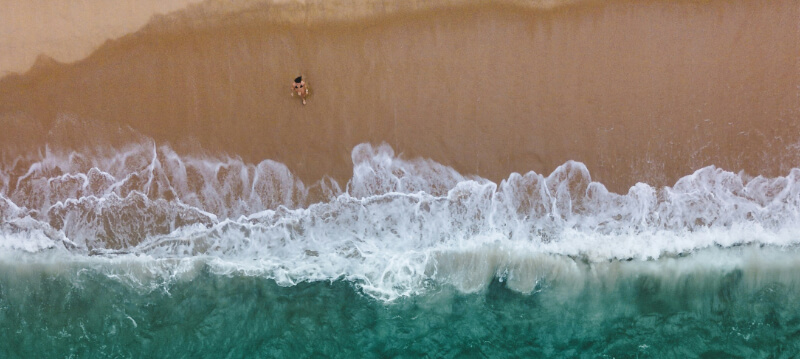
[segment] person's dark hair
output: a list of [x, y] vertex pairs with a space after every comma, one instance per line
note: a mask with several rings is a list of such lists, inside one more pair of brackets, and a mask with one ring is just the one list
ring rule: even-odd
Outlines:
[[302, 76], [300, 76], [294, 79], [295, 84], [296, 83], [300, 83], [302, 80]]

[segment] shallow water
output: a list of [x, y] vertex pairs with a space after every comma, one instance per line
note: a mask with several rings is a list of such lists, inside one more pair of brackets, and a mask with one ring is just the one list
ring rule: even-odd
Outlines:
[[[744, 358], [791, 357], [799, 350], [800, 312], [794, 304], [800, 295], [796, 273], [800, 266], [795, 249], [739, 247], [650, 262], [617, 262], [585, 266], [577, 278], [543, 278], [530, 295], [509, 289], [503, 279], [494, 279], [486, 288], [470, 295], [430, 282], [425, 294], [384, 302], [365, 295], [345, 280], [307, 282], [285, 287], [263, 277], [237, 273], [217, 274], [211, 259], [192, 259], [185, 262], [133, 257], [43, 261], [39, 258], [3, 259], [0, 272], [0, 330], [5, 344], [0, 351], [4, 357], [402, 357], [639, 357], [740, 357]], [[728, 265], [708, 264], [721, 258], [742, 260]], [[160, 267], [160, 273], [146, 270], [150, 267]]]

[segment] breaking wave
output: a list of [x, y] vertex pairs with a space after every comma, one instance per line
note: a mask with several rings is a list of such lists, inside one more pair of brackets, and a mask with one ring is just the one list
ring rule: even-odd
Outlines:
[[[446, 284], [465, 292], [480, 291], [498, 278], [517, 291], [529, 293], [548, 281], [610, 271], [614, 263], [633, 260], [627, 268], [689, 255], [708, 248], [758, 247], [793, 248], [800, 240], [800, 169], [793, 169], [785, 176], [769, 178], [732, 173], [710, 165], [682, 178], [671, 187], [655, 188], [640, 182], [623, 194], [610, 193], [602, 183], [593, 182], [585, 165], [569, 160], [547, 176], [533, 172], [512, 174], [498, 184], [479, 177], [464, 176], [449, 167], [424, 159], [404, 159], [386, 145], [360, 144], [352, 150], [353, 176], [344, 186], [329, 177], [307, 186], [283, 164], [268, 160], [253, 165], [236, 158], [180, 155], [169, 147], [144, 142], [102, 155], [48, 150], [32, 158], [19, 158], [0, 173], [1, 247], [11, 256], [78, 261], [134, 261], [145, 267], [195, 268], [191, 263], [207, 263], [218, 273], [265, 276], [284, 286], [306, 281], [348, 280], [373, 297], [389, 300], [426, 291], [431, 285]], [[127, 274], [135, 277], [152, 270], [139, 269]], [[728, 267], [745, 259], [726, 261]]]

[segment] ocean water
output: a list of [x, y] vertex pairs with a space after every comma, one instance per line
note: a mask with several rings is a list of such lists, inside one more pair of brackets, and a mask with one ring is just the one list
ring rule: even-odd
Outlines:
[[607, 192], [580, 162], [567, 162], [549, 175], [513, 174], [499, 184], [477, 177], [466, 177], [434, 161], [398, 158], [389, 146], [362, 145], [353, 150], [354, 176], [344, 188], [331, 179], [306, 187], [281, 164], [268, 160], [254, 166], [233, 158], [184, 158], [166, 146], [136, 145], [92, 159], [76, 154], [46, 153], [22, 175], [4, 174], [0, 268], [0, 327], [3, 357], [687, 357], [793, 357], [800, 349], [799, 275], [800, 169], [777, 178], [751, 177], [706, 166], [672, 186], [656, 189], [640, 182], [624, 195]]
[[[76, 259], [70, 263], [4, 261], [1, 269], [3, 357], [516, 357], [717, 357], [722, 358], [791, 357], [797, 353], [800, 322], [795, 304], [798, 299], [796, 253], [750, 248], [727, 250], [715, 250], [688, 258], [664, 260], [652, 263], [614, 263], [570, 281], [541, 279], [533, 293], [523, 294], [510, 289], [501, 278], [495, 278], [481, 291], [467, 294], [439, 284], [429, 283], [426, 294], [404, 297], [388, 303], [364, 295], [354, 283], [344, 280], [305, 282], [285, 287], [264, 276], [215, 272], [214, 265], [205, 259], [185, 260], [180, 264], [166, 260], [131, 258]], [[699, 262], [719, 262], [724, 256], [725, 265]]]

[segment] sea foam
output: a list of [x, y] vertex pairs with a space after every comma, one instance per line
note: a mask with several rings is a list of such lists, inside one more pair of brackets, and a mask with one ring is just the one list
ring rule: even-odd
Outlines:
[[35, 256], [79, 260], [93, 254], [114, 262], [132, 256], [164, 266], [202, 262], [220, 273], [266, 276], [282, 285], [343, 279], [354, 283], [366, 293], [384, 300], [421, 293], [433, 285], [448, 284], [464, 292], [482, 291], [492, 280], [503, 279], [509, 287], [525, 294], [559, 278], [580, 278], [613, 262], [630, 261], [644, 263], [682, 257], [707, 248], [761, 247], [790, 248], [800, 242], [800, 168], [778, 178], [750, 177], [709, 166], [683, 177], [673, 187], [655, 188], [639, 182], [625, 194], [610, 193], [601, 183], [593, 182], [587, 168], [581, 162], [568, 161], [546, 176], [537, 173], [513, 174], [498, 184], [476, 176], [465, 176], [444, 165], [425, 159], [402, 159], [389, 146], [362, 144], [353, 149], [353, 177], [344, 187], [329, 177], [307, 187], [285, 165], [269, 160], [253, 165], [234, 158], [181, 156], [168, 147], [140, 143], [108, 156], [89, 156], [76, 153], [60, 154], [49, 150], [34, 160], [19, 160], [12, 169], [2, 169], [0, 248]]

